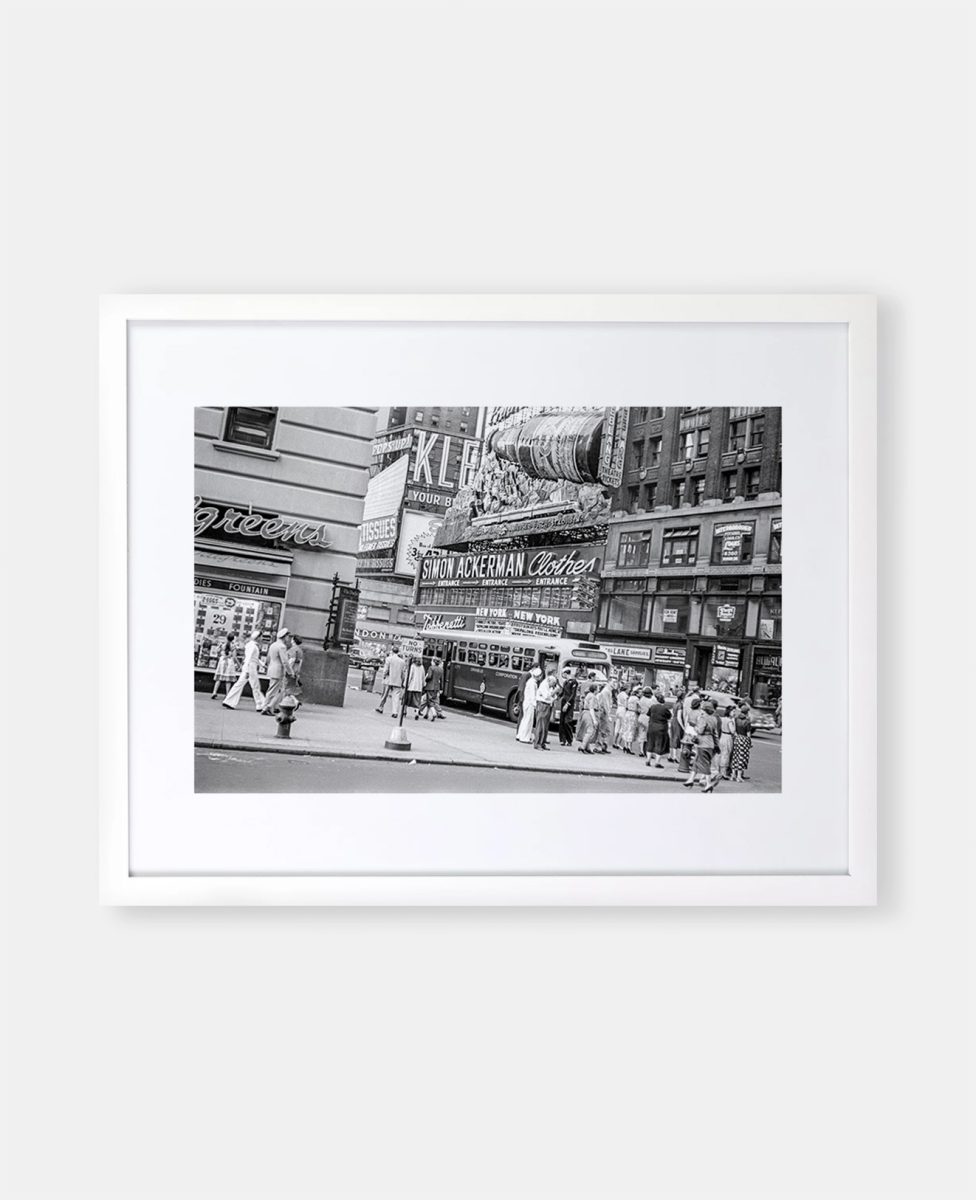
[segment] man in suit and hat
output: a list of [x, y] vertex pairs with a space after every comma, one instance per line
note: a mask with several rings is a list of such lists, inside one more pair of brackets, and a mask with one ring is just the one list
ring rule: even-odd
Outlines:
[[282, 627], [278, 632], [276, 640], [272, 644], [269, 650], [267, 668], [267, 675], [270, 681], [263, 711], [267, 715], [275, 715], [279, 705], [285, 694], [287, 679], [293, 675], [293, 671], [289, 653], [292, 641], [289, 629]]

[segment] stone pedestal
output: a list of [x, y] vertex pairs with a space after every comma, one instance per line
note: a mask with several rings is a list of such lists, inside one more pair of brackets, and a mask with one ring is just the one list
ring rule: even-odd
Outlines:
[[340, 649], [325, 650], [305, 643], [302, 670], [303, 699], [309, 703], [329, 705], [343, 707], [349, 666], [349, 655]]

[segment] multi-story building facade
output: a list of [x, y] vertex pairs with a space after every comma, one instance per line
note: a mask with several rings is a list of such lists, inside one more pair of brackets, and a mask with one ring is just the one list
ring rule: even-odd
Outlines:
[[675, 687], [691, 678], [705, 686], [746, 695], [758, 706], [773, 706], [781, 693], [782, 599], [782, 481], [781, 409], [775, 408], [633, 408], [624, 471], [610, 525], [595, 635], [610, 651], [621, 673], [637, 681]]
[[194, 668], [197, 687], [210, 686], [224, 639], [231, 635], [241, 651], [248, 636], [257, 631], [262, 649], [259, 670], [263, 675], [268, 647], [283, 624], [305, 641], [303, 680], [307, 700], [341, 704], [344, 690], [345, 657], [327, 653], [324, 644], [334, 581], [353, 583], [372, 439], [376, 421], [375, 410], [340, 408], [199, 408], [195, 410], [194, 582], [195, 608]]
[[445, 512], [461, 488], [468, 486], [479, 464], [482, 411], [470, 406], [417, 408], [395, 407], [379, 409], [371, 451], [370, 478], [359, 545], [357, 576], [360, 593], [360, 613], [355, 632], [362, 646], [385, 652], [399, 637], [415, 635], [414, 581], [420, 556], [430, 548]]

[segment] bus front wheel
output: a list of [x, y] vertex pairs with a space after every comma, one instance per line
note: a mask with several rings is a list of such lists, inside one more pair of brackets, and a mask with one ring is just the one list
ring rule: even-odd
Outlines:
[[517, 691], [513, 691], [509, 696], [506, 707], [507, 718], [511, 722], [517, 724], [521, 716], [521, 708]]

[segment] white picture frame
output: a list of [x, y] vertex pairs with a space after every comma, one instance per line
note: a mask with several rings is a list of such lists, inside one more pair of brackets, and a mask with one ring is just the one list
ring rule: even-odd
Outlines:
[[[173, 296], [105, 296], [100, 317], [100, 683], [100, 895], [103, 903], [117, 905], [627, 906], [680, 905], [870, 905], [876, 903], [876, 746], [876, 427], [876, 307], [874, 297], [861, 295], [555, 296]], [[848, 502], [846, 540], [848, 555], [847, 693], [850, 699], [847, 756], [849, 835], [847, 873], [811, 874], [526, 874], [136, 875], [129, 870], [128, 477], [127, 389], [129, 328], [132, 322], [264, 322], [597, 323], [844, 324], [848, 331]]]

